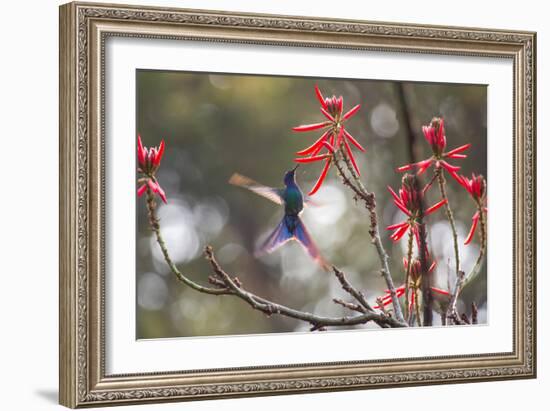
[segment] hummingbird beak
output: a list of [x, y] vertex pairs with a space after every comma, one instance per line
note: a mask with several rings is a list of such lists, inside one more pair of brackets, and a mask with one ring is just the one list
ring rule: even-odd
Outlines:
[[300, 164], [298, 164], [291, 170], [295, 172], [296, 171]]

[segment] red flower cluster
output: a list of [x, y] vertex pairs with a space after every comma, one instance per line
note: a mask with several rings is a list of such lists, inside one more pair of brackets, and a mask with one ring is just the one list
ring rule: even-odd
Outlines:
[[149, 189], [160, 197], [165, 204], [167, 201], [165, 193], [158, 182], [155, 175], [162, 159], [165, 147], [164, 140], [162, 140], [158, 148], [156, 147], [147, 148], [143, 146], [140, 135], [138, 135], [138, 147], [137, 151], [138, 161], [138, 172], [145, 175], [137, 181], [142, 184], [137, 191], [138, 196], [140, 197]]
[[470, 180], [468, 177], [461, 175], [456, 175], [455, 177], [458, 182], [465, 188], [475, 201], [480, 201], [484, 200], [485, 195], [486, 191], [486, 184], [485, 180], [482, 175], [475, 175], [475, 173], [472, 173], [472, 177]]
[[[456, 175], [455, 177], [459, 182], [468, 192], [474, 200], [477, 203], [481, 205], [485, 202], [486, 188], [486, 182], [482, 175], [476, 175], [472, 172], [472, 178], [470, 179], [464, 176], [460, 175]], [[468, 235], [464, 243], [465, 245], [469, 244], [472, 240], [474, 236], [477, 225], [480, 217], [479, 210], [472, 216], [472, 224]], [[487, 213], [487, 207], [483, 206], [482, 208], [485, 213]]]
[[466, 144], [448, 152], [444, 152], [446, 145], [446, 138], [444, 124], [444, 119], [435, 117], [428, 126], [423, 126], [422, 129], [425, 139], [431, 146], [433, 154], [430, 158], [412, 164], [408, 164], [398, 168], [397, 171], [401, 172], [410, 170], [416, 168], [419, 175], [423, 173], [434, 163], [436, 168], [441, 167], [445, 169], [456, 179], [456, 172], [461, 168], [450, 164], [443, 159], [463, 159], [467, 157], [463, 152], [469, 148], [472, 144]]
[[[321, 186], [326, 177], [331, 164], [333, 152], [339, 149], [345, 149], [346, 153], [358, 175], [361, 175], [352, 151], [350, 143], [363, 152], [366, 151], [361, 145], [344, 127], [344, 122], [357, 113], [360, 109], [360, 105], [355, 106], [345, 113], [343, 111], [343, 97], [332, 96], [331, 98], [325, 98], [316, 84], [315, 92], [321, 106], [320, 111], [326, 117], [326, 121], [293, 127], [293, 131], [298, 132], [305, 132], [323, 129], [325, 130], [321, 136], [310, 146], [296, 153], [299, 157], [294, 160], [299, 163], [308, 163], [320, 161], [325, 161], [325, 164], [319, 177], [316, 183], [309, 193], [309, 195], [315, 194]], [[323, 148], [327, 151], [322, 152]]]
[[[421, 264], [420, 260], [415, 258], [411, 260], [411, 269], [409, 270], [410, 278], [410, 286], [413, 290], [420, 287], [420, 280], [422, 275]], [[376, 300], [380, 300], [382, 306], [387, 306], [392, 302], [389, 290], [385, 290], [385, 294]], [[396, 294], [398, 298], [402, 297], [405, 293], [406, 289], [406, 285], [404, 284], [397, 288], [396, 289]], [[435, 287], [430, 287], [433, 292], [446, 296], [451, 296], [448, 291]], [[412, 312], [415, 302], [415, 294], [413, 291], [409, 296], [409, 312]], [[436, 263], [432, 261], [432, 263], [427, 271], [431, 272], [435, 269]], [[408, 263], [407, 259], [403, 258], [403, 264], [405, 271], [407, 271]], [[381, 305], [375, 305], [374, 309], [380, 309]]]
[[[385, 229], [394, 231], [390, 238], [394, 241], [399, 241], [410, 228], [412, 230], [418, 244], [420, 243], [417, 221], [421, 214], [421, 210], [423, 197], [423, 192], [418, 188], [418, 184], [416, 178], [409, 174], [405, 174], [402, 179], [402, 186], [399, 192], [399, 196], [391, 187], [387, 186], [393, 198], [394, 203], [408, 218], [403, 222], [391, 225]], [[422, 212], [424, 216], [431, 214], [442, 206], [448, 202], [445, 198]]]

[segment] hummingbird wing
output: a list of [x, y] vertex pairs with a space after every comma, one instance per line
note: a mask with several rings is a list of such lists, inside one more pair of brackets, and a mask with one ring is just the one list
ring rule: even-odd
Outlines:
[[274, 202], [275, 204], [283, 205], [282, 190], [275, 188], [265, 186], [249, 178], [235, 172], [229, 179], [229, 183], [233, 185], [242, 187], [247, 189]]

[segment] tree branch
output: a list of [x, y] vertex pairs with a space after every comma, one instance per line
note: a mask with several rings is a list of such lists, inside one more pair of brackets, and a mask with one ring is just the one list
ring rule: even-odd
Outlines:
[[210, 263], [215, 274], [219, 278], [232, 290], [231, 294], [241, 299], [250, 305], [254, 309], [258, 310], [268, 315], [277, 314], [308, 322], [316, 329], [327, 326], [346, 326], [364, 324], [370, 321], [380, 322], [388, 325], [392, 327], [403, 327], [407, 325], [400, 323], [391, 317], [378, 313], [371, 309], [360, 315], [341, 317], [330, 317], [320, 316], [310, 313], [293, 309], [258, 296], [236, 285], [232, 279], [221, 267], [215, 258], [212, 247], [208, 246], [205, 249], [205, 254], [207, 259]]
[[156, 215], [156, 204], [153, 193], [151, 191], [148, 186], [147, 191], [147, 204], [149, 220], [149, 223], [156, 236], [157, 242], [163, 254], [165, 260], [173, 274], [177, 277], [177, 279], [194, 290], [207, 294], [218, 295], [230, 294], [229, 290], [223, 287], [215, 288], [205, 287], [193, 281], [180, 272], [171, 259], [164, 240], [160, 230], [159, 220]]
[[205, 256], [212, 268], [214, 274], [207, 279], [215, 288], [203, 286], [193, 281], [177, 269], [171, 258], [161, 233], [159, 220], [156, 214], [156, 202], [153, 194], [148, 188], [147, 195], [147, 205], [150, 225], [154, 233], [165, 260], [170, 269], [177, 279], [189, 287], [199, 292], [212, 295], [224, 295], [233, 296], [242, 300], [252, 308], [270, 316], [276, 314], [307, 322], [312, 325], [311, 330], [323, 330], [328, 326], [350, 326], [364, 324], [372, 320], [382, 327], [406, 327], [407, 325], [384, 313], [376, 312], [369, 304], [361, 293], [353, 287], [345, 277], [344, 273], [333, 266], [334, 272], [344, 289], [358, 301], [357, 307], [361, 307], [359, 315], [352, 316], [336, 317], [319, 316], [308, 312], [297, 310], [275, 302], [271, 301], [247, 291], [237, 277], [233, 277], [223, 270], [215, 258], [213, 249], [210, 245], [205, 248]]

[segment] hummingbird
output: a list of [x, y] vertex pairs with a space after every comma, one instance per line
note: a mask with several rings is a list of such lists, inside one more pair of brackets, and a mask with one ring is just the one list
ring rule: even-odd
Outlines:
[[329, 268], [329, 264], [323, 258], [300, 217], [305, 205], [314, 203], [311, 199], [305, 198], [301, 190], [296, 181], [296, 171], [298, 165], [285, 173], [283, 180], [284, 184], [284, 188], [276, 188], [265, 186], [249, 178], [235, 172], [229, 180], [230, 184], [245, 188], [278, 204], [284, 206], [284, 214], [281, 221], [272, 232], [264, 241], [259, 249], [259, 253], [271, 253], [288, 242], [294, 240], [301, 244], [311, 257], [327, 272]]

